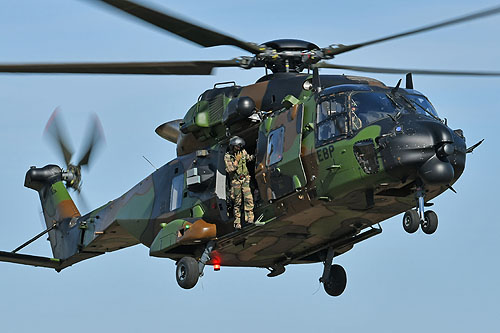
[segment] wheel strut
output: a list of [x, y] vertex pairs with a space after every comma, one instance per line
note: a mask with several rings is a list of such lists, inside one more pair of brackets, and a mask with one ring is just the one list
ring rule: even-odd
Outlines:
[[204, 268], [206, 264], [211, 258], [210, 259], [210, 254], [213, 250], [215, 246], [215, 245], [214, 241], [209, 241], [206, 246], [204, 251], [199, 261], [198, 260], [199, 275], [200, 277], [204, 275], [203, 274]]
[[437, 214], [431, 210], [425, 212], [425, 190], [423, 186], [418, 186], [415, 193], [416, 205], [416, 210], [409, 210], [404, 214], [403, 221], [403, 228], [409, 233], [413, 233], [417, 231], [420, 225], [424, 233], [431, 234], [435, 232], [437, 228], [438, 222]]
[[324, 264], [324, 268], [323, 273], [319, 280], [321, 283], [325, 283], [326, 280], [327, 282], [330, 273], [331, 267], [335, 253], [333, 247], [330, 247], [328, 250], [326, 258]]
[[417, 206], [416, 206], [419, 217], [421, 222], [425, 220], [425, 211], [424, 213], [425, 202], [424, 197], [425, 199], [425, 191], [423, 187], [418, 187], [415, 195], [417, 203]]

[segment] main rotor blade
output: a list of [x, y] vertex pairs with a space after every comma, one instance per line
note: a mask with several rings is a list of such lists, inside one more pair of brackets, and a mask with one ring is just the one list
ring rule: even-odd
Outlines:
[[261, 53], [260, 47], [252, 43], [242, 41], [230, 36], [222, 34], [176, 17], [141, 5], [131, 1], [125, 0], [92, 0], [102, 2], [119, 9], [129, 14], [183, 38], [205, 47], [225, 45], [230, 45], [235, 46], [254, 54]]
[[500, 72], [488, 71], [468, 71], [430, 70], [412, 69], [390, 68], [374, 67], [356, 66], [333, 64], [322, 62], [318, 62], [315, 66], [319, 68], [342, 69], [355, 71], [362, 72], [373, 73], [396, 74], [404, 74], [408, 73], [426, 75], [461, 76], [500, 76]]
[[60, 113], [60, 109], [56, 108], [49, 119], [46, 126], [44, 131], [44, 135], [50, 135], [55, 142], [58, 149], [61, 153], [67, 166], [69, 165], [73, 154], [73, 152], [68, 142], [67, 137], [64, 133], [64, 128], [61, 128], [60, 121], [61, 123]]
[[36, 64], [0, 64], [0, 73], [78, 73], [101, 74], [141, 74], [164, 75], [210, 75], [215, 67], [239, 67], [240, 62], [236, 59], [231, 60], [197, 61], [175, 62], [141, 62], [119, 63], [66, 63], [58, 64], [54, 63]]
[[362, 43], [349, 45], [339, 45], [338, 47], [330, 48], [326, 48], [325, 51], [328, 55], [332, 55], [332, 56], [370, 45], [386, 41], [411, 35], [444, 27], [447, 26], [481, 18], [488, 16], [495, 15], [500, 13], [500, 6], [499, 6], [471, 14], [463, 16], [448, 20], [438, 23], [425, 26], [417, 29], [404, 32], [373, 40]]

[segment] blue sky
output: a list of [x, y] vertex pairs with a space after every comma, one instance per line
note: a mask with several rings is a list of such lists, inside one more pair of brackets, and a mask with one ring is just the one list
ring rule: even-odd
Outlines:
[[[347, 269], [348, 285], [344, 295], [334, 299], [318, 289], [322, 265], [288, 266], [285, 275], [267, 279], [265, 269], [223, 268], [218, 273], [208, 269], [194, 290], [181, 290], [174, 281], [175, 262], [148, 257], [148, 249], [140, 245], [82, 262], [59, 273], [48, 269], [0, 263], [0, 323], [4, 332], [64, 332], [164, 330], [195, 330], [229, 332], [330, 330], [385, 332], [494, 331], [500, 323], [500, 272], [498, 265], [500, 222], [497, 212], [499, 149], [498, 135], [500, 78], [465, 78], [413, 76], [416, 89], [426, 94], [452, 128], [462, 128], [470, 145], [484, 138], [484, 144], [468, 158], [465, 173], [455, 186], [458, 194], [447, 192], [433, 201], [441, 222], [435, 235], [404, 233], [399, 215], [382, 223], [384, 233], [357, 245], [351, 251], [335, 260]], [[235, 80], [240, 86], [252, 83], [263, 74], [261, 70], [219, 69], [214, 76], [178, 76], [0, 75], [0, 86], [2, 199], [0, 203], [0, 249], [11, 250], [42, 230], [38, 194], [23, 187], [25, 173], [31, 165], [62, 164], [57, 154], [41, 136], [52, 110], [60, 106], [76, 149], [81, 144], [89, 114], [98, 113], [108, 140], [90, 171], [84, 174], [84, 193], [91, 208], [120, 196], [153, 171], [142, 155], [159, 167], [175, 157], [175, 146], [154, 134], [154, 129], [165, 121], [181, 118], [202, 92], [219, 82]], [[227, 59], [247, 54], [235, 47], [202, 48], [87, 0], [22, 0], [0, 2], [0, 62], [143, 61], [159, 61], [201, 59]], [[165, 8], [243, 40], [262, 42], [279, 38], [304, 38], [321, 46], [362, 42], [496, 5], [495, 1], [419, 1], [347, 2], [327, 1], [249, 1], [174, 2], [156, 0], [144, 2], [158, 8]], [[500, 15], [357, 50], [336, 57], [338, 64], [415, 68], [500, 71]], [[23, 252], [51, 256], [49, 243], [40, 239]], [[400, 78], [396, 75], [369, 75], [393, 86]]]

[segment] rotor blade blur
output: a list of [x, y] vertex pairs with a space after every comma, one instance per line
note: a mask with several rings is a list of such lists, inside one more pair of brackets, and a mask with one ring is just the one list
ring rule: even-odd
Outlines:
[[230, 36], [222, 34], [189, 22], [172, 15], [149, 8], [128, 0], [92, 0], [105, 3], [156, 26], [197, 44], [206, 47], [225, 45], [230, 45], [235, 46], [254, 54], [257, 54], [261, 52], [260, 48], [255, 44], [242, 41]]
[[232, 59], [230, 60], [196, 61], [176, 62], [152, 62], [108, 63], [68, 63], [20, 64], [0, 64], [0, 72], [7, 73], [50, 73], [113, 74], [135, 74], [170, 75], [210, 75], [215, 67], [240, 67], [238, 59]]
[[88, 133], [85, 139], [85, 153], [77, 164], [77, 166], [83, 166], [89, 164], [90, 158], [95, 151], [98, 146], [104, 143], [104, 133], [98, 116], [94, 114]]
[[333, 56], [366, 46], [411, 35], [444, 27], [447, 26], [477, 19], [493, 15], [500, 14], [500, 5], [489, 9], [448, 20], [438, 23], [429, 25], [416, 29], [380, 38], [362, 43], [357, 44], [345, 45], [339, 45], [332, 48], [326, 48], [325, 52], [329, 55]]
[[44, 135], [48, 135], [56, 142], [56, 146], [63, 156], [63, 157], [67, 167], [70, 163], [71, 159], [73, 155], [73, 152], [65, 136], [60, 124], [61, 120], [60, 115], [60, 109], [56, 108], [49, 119], [46, 126], [44, 131]]
[[78, 191], [77, 189], [78, 196], [78, 200], [77, 198], [80, 207], [79, 211], [82, 212], [90, 212], [88, 201], [81, 191], [81, 189], [79, 189]]
[[464, 71], [442, 70], [430, 70], [412, 69], [390, 68], [355, 66], [334, 64], [324, 63], [326, 62], [321, 62], [313, 66], [320, 68], [341, 69], [354, 71], [361, 72], [373, 73], [394, 74], [405, 74], [409, 73], [423, 75], [432, 75], [455, 76], [500, 76], [500, 72], [490, 71]]

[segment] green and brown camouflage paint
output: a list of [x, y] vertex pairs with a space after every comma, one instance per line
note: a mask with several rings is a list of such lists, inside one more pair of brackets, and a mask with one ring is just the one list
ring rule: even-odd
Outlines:
[[[324, 259], [324, 249], [327, 245], [356, 236], [360, 231], [413, 207], [414, 195], [404, 190], [413, 180], [403, 180], [384, 170], [385, 160], [381, 154], [376, 155], [378, 167], [375, 172], [367, 173], [360, 164], [355, 152], [356, 144], [371, 144], [376, 152], [379, 147], [377, 140], [390, 124], [376, 124], [351, 133], [347, 137], [324, 144], [318, 144], [315, 133], [317, 96], [313, 91], [304, 89], [304, 81], [313, 79], [310, 75], [279, 73], [246, 87], [232, 86], [207, 90], [181, 121], [177, 145], [178, 157], [150, 175], [121, 197], [81, 217], [61, 182], [44, 186], [39, 192], [53, 193], [41, 198], [48, 226], [55, 219], [61, 226], [50, 234], [52, 243], [64, 244], [59, 251], [53, 244], [54, 256], [72, 264], [85, 254], [96, 255], [141, 243], [150, 248], [150, 255], [177, 260], [185, 256], [199, 257], [208, 241], [215, 240], [217, 245], [212, 255], [220, 265], [268, 267], [279, 264], [318, 262]], [[234, 233], [226, 204], [226, 182], [223, 158], [230, 135], [245, 137], [248, 151], [257, 155], [253, 170], [253, 186], [259, 190], [255, 201], [255, 216], [266, 224], [260, 227], [250, 226]], [[227, 113], [230, 100], [246, 96], [252, 98], [257, 108], [264, 116], [261, 122], [254, 122]], [[320, 78], [324, 87], [346, 84], [358, 84], [386, 88], [382, 82], [370, 78], [328, 75]], [[278, 161], [270, 165], [268, 158], [268, 142], [270, 133], [281, 128], [283, 135], [283, 152]], [[182, 204], [171, 210], [172, 178], [183, 174]], [[425, 200], [429, 200], [446, 190], [446, 186], [430, 186]], [[340, 254], [352, 248], [353, 243], [340, 242], [335, 254]], [[389, 189], [397, 189], [399, 195], [389, 195]], [[229, 124], [225, 119], [237, 119]]]

